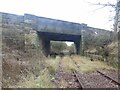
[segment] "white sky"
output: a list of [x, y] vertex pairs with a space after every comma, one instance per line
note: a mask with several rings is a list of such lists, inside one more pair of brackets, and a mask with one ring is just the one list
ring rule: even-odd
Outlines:
[[[47, 17], [50, 18], [63, 20], [68, 21], [80, 23], [85, 23], [89, 25], [87, 26], [91, 26], [93, 27], [106, 29], [111, 30], [112, 27], [113, 29], [113, 25], [114, 21], [110, 22], [108, 21], [112, 15], [113, 17], [114, 15], [114, 13], [110, 13], [110, 10], [114, 10], [110, 7], [105, 7], [107, 8], [98, 9], [102, 6], [91, 5], [88, 3], [87, 2], [95, 3], [102, 2], [100, 3], [105, 3], [109, 1], [109, 2], [114, 3], [116, 3], [116, 0], [0, 0], [0, 12], [4, 12], [16, 14], [23, 15], [25, 13], [33, 14], [39, 16]], [[97, 8], [98, 10], [96, 10]]]

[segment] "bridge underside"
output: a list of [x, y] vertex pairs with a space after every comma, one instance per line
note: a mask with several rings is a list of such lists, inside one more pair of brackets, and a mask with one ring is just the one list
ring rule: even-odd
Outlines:
[[37, 32], [39, 37], [39, 41], [41, 44], [42, 50], [43, 52], [47, 57], [50, 53], [50, 41], [67, 41], [74, 42], [76, 49], [76, 54], [80, 54], [81, 48], [81, 35], [77, 35], [65, 34], [56, 33], [46, 32]]

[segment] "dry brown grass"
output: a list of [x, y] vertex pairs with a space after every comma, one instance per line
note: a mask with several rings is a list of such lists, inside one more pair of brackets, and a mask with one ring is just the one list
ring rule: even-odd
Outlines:
[[90, 61], [90, 58], [85, 57], [81, 56], [74, 56], [72, 57], [74, 61], [77, 65], [79, 68], [77, 68], [77, 71], [82, 72], [89, 72], [94, 71], [98, 69], [115, 69], [112, 67], [107, 65], [107, 63], [100, 61]]
[[[44, 87], [48, 88], [52, 87], [51, 83], [50, 79], [51, 80], [50, 72], [48, 70], [45, 66], [46, 62], [44, 61], [45, 59], [44, 55], [40, 52], [41, 49], [37, 40], [37, 34], [36, 33], [32, 33], [28, 34], [25, 34], [25, 37], [23, 37], [23, 42], [26, 41], [24, 46], [18, 49], [14, 47], [18, 47], [21, 46], [21, 38], [17, 37], [17, 40], [16, 37], [14, 37], [10, 40], [15, 43], [9, 43], [11, 41], [7, 40], [12, 37], [10, 36], [8, 36], [8, 39], [4, 38], [3, 41], [2, 45], [3, 51], [2, 50], [3, 56], [3, 87], [6, 88], [11, 88], [9, 87], [16, 88], [20, 87], [23, 88], [31, 88]], [[8, 29], [6, 32], [7, 35], [8, 31]], [[15, 42], [17, 41], [18, 43], [16, 44]], [[20, 36], [22, 35], [17, 35]], [[5, 34], [4, 36], [6, 36]]]
[[57, 71], [59, 67], [59, 63], [61, 59], [59, 56], [54, 59], [52, 58], [47, 58], [45, 61], [45, 65], [52, 76], [53, 75], [54, 75], [56, 71]]
[[75, 70], [76, 68], [76, 66], [72, 60], [69, 56], [65, 56], [67, 57], [63, 57], [63, 59], [61, 61], [61, 67], [62, 67], [64, 71], [69, 72], [71, 72], [71, 70]]
[[61, 61], [61, 65], [64, 71], [69, 72], [71, 72], [71, 70], [76, 70], [76, 71], [85, 73], [86, 72], [90, 72], [94, 71], [98, 69], [116, 69], [114, 68], [111, 66], [110, 66], [106, 63], [102, 61], [91, 61], [90, 58], [85, 57], [76, 55], [74, 56], [69, 57], [71, 56], [65, 56]]
[[[16, 89], [17, 85], [17, 82], [18, 84], [21, 80], [26, 78], [29, 74], [30, 72], [31, 74], [29, 75], [32, 75], [30, 78], [33, 77], [34, 74], [34, 77], [36, 77], [36, 75], [39, 75], [39, 72], [41, 68], [41, 64], [40, 66], [41, 63], [44, 59], [45, 58], [39, 55], [41, 54], [37, 54], [37, 51], [31, 52], [32, 53], [28, 52], [30, 53], [27, 52], [27, 54], [18, 50], [12, 49], [10, 47], [4, 46], [6, 47], [2, 50], [4, 50], [3, 59], [2, 69], [3, 71], [3, 85], [1, 85], [5, 88], [14, 87], [14, 85]], [[31, 56], [29, 57], [28, 55], [30, 54]]]
[[[29, 62], [28, 65], [29, 65], [28, 67], [26, 63], [25, 65], [25, 62], [22, 66], [22, 64], [18, 65], [20, 63], [17, 63], [13, 58], [13, 63], [12, 61], [8, 61], [8, 60], [7, 58], [7, 62], [5, 62], [3, 66], [5, 67], [4, 72], [3, 70], [4, 77], [3, 82], [4, 80], [3, 84], [4, 82], [3, 86], [4, 85], [3, 87], [10, 88], [52, 88], [53, 86], [51, 82], [51, 74], [48, 68], [46, 67], [42, 68], [44, 67], [40, 65], [45, 64], [45, 61], [41, 59], [40, 60], [42, 61], [39, 61], [39, 59], [32, 58], [28, 60], [34, 60], [34, 64], [33, 61]], [[7, 77], [6, 79], [7, 76], [4, 75], [8, 75], [8, 79]]]
[[18, 84], [17, 82], [17, 86], [13, 86], [13, 87], [26, 88], [53, 88], [53, 86], [51, 82], [51, 79], [49, 71], [45, 68], [46, 69], [41, 70], [39, 76], [37, 77], [33, 74], [29, 74], [29, 76], [25, 78], [23, 77], [21, 78], [23, 78]]
[[112, 43], [108, 45], [108, 47], [110, 50], [110, 54], [116, 54], [114, 55], [118, 54], [118, 42], [112, 42]]

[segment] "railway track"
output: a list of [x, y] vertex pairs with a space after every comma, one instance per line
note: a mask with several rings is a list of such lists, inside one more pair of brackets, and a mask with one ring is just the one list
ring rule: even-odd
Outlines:
[[110, 81], [116, 84], [120, 87], [120, 82], [119, 82], [115, 80], [111, 77], [105, 74], [98, 70], [97, 71], [98, 73], [110, 80], [112, 80]]
[[80, 80], [75, 70], [73, 70], [73, 73], [76, 78], [76, 82], [78, 83], [80, 88], [82, 89], [85, 88], [81, 81]]
[[[117, 85], [118, 87], [113, 87], [113, 88], [119, 88], [120, 87], [120, 83], [109, 76], [101, 72], [101, 71], [98, 71], [96, 73], [98, 73], [99, 75], [97, 75], [97, 77], [98, 79], [96, 79], [97, 80], [97, 82], [96, 81], [94, 82], [94, 80], [91, 79], [91, 80], [88, 81], [88, 82], [93, 82], [97, 84], [89, 84], [89, 86], [87, 86], [87, 84], [85, 83], [85, 81], [82, 80], [82, 78], [79, 76], [79, 74], [77, 74], [77, 72], [74, 70], [73, 73], [75, 78], [76, 78], [76, 81], [75, 82], [77, 82], [79, 84], [79, 87], [80, 89], [84, 89], [84, 88], [103, 88], [101, 87], [102, 83], [106, 83], [107, 84], [107, 83], [113, 83], [114, 85]], [[105, 80], [105, 78], [107, 79], [108, 82], [104, 81], [102, 83], [101, 82], [99, 82], [99, 79], [102, 79]], [[109, 88], [109, 84], [108, 87], [106, 87], [106, 88]], [[99, 76], [99, 75], [101, 75]], [[100, 77], [100, 76], [102, 76]], [[87, 78], [87, 77], [86, 78]], [[81, 78], [81, 79], [80, 78]], [[86, 80], [87, 81], [87, 80]], [[96, 86], [97, 85], [97, 86]], [[104, 88], [105, 88], [105, 87]], [[112, 88], [112, 87], [111, 88]]]
[[[120, 87], [120, 83], [104, 73], [101, 73], [103, 72], [97, 70], [96, 72], [88, 73], [87, 74], [81, 73], [79, 71], [79, 73], [75, 70], [71, 70], [71, 73], [68, 73], [64, 72], [64, 71], [58, 74], [59, 75], [58, 77], [60, 78], [60, 75], [68, 84], [67, 88], [80, 88], [78, 89], [82, 90], [86, 88], [118, 88]], [[78, 63], [74, 61], [74, 65], [75, 64], [78, 69], [80, 67], [76, 64]]]
[[[116, 87], [118, 86], [118, 87], [120, 87], [120, 83], [111, 77], [103, 73], [101, 71], [97, 70], [97, 72], [93, 72], [96, 73], [96, 76], [94, 77], [94, 76], [85, 76], [85, 79], [84, 76], [82, 77], [79, 76], [79, 74], [76, 73], [76, 71], [73, 71], [74, 74], [74, 73], [77, 79], [78, 79], [78, 82], [80, 86], [82, 87], [82, 90], [83, 88], [88, 88], [91, 87], [92, 88], [93, 87], [94, 88], [94, 87], [100, 87], [101, 88], [102, 86], [101, 85], [102, 85], [102, 83], [106, 83], [107, 84], [108, 83], [108, 86], [107, 87], [109, 87], [109, 86], [111, 87], [109, 83], [113, 83]], [[76, 62], [74, 61], [75, 65], [77, 66], [77, 68], [79, 68]], [[101, 81], [101, 78], [102, 80], [105, 80], [105, 81], [102, 82], [102, 83], [101, 82], [99, 82], [99, 79]], [[88, 83], [88, 84], [86, 82], [91, 82], [91, 84]], [[106, 81], [105, 78], [108, 80]], [[97, 75], [97, 73], [100, 73]], [[95, 81], [95, 78], [96, 78], [96, 81]], [[106, 86], [103, 86], [103, 87], [106, 87]], [[99, 76], [100, 74], [101, 76]], [[84, 78], [83, 80], [82, 78]], [[91, 77], [93, 77], [91, 78]], [[89, 78], [87, 79], [87, 78]], [[72, 58], [71, 58], [72, 59]], [[93, 79], [92, 79], [93, 78]]]

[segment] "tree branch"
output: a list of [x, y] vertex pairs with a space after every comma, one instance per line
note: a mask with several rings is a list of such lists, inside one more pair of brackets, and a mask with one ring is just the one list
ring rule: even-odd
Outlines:
[[109, 2], [103, 4], [99, 2], [97, 3], [93, 3], [85, 1], [91, 5], [97, 5], [105, 7], [108, 6], [115, 8], [116, 6], [116, 5]]
[[93, 5], [99, 5], [106, 6], [115, 7], [115, 5], [108, 2], [109, 3], [103, 4], [99, 2], [99, 3]]

